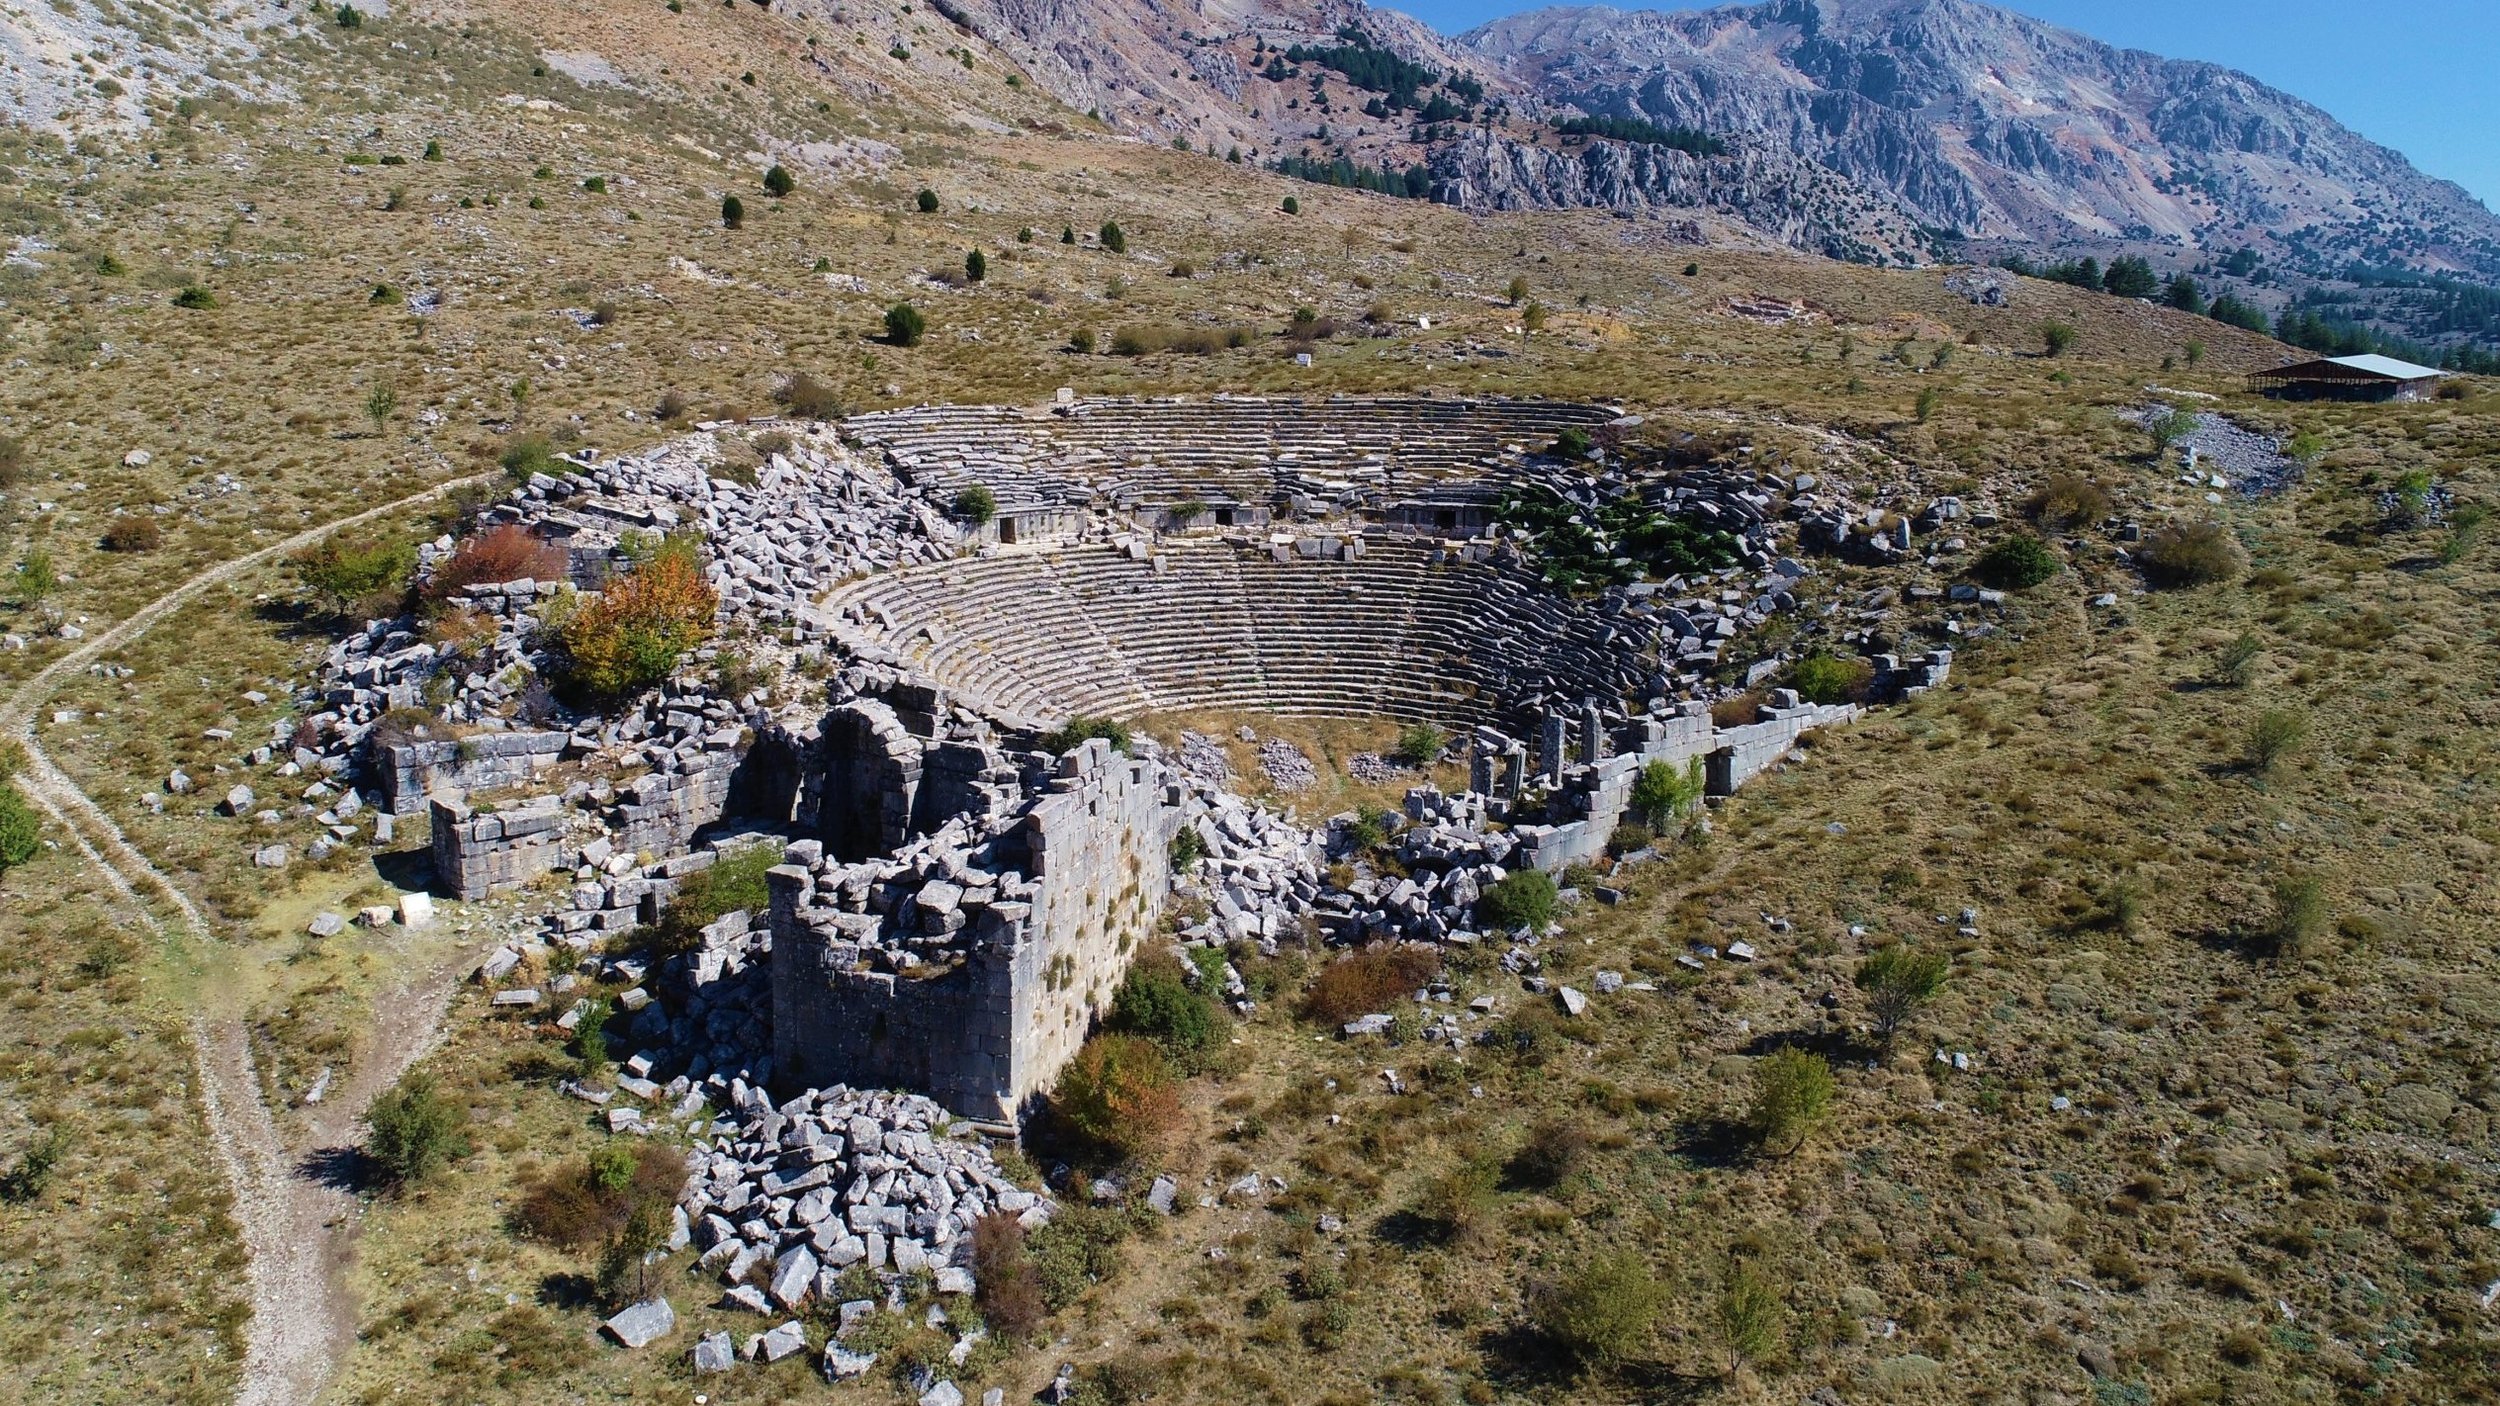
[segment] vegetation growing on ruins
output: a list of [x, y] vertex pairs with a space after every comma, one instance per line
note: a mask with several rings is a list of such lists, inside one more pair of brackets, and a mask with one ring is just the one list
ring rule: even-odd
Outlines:
[[583, 599], [560, 597], [547, 614], [559, 651], [558, 685], [587, 701], [614, 700], [654, 685], [669, 675], [690, 650], [712, 635], [717, 596], [702, 573], [699, 542], [689, 536], [671, 536], [646, 558], [609, 577], [596, 596]]
[[1127, 752], [1131, 736], [1128, 727], [1117, 719], [1079, 714], [1071, 717], [1066, 723], [1041, 737], [1038, 742], [1039, 750], [1058, 755], [1074, 749], [1088, 741], [1099, 738], [1108, 742], [1114, 751]]
[[1735, 537], [1722, 529], [1702, 527], [1648, 504], [1637, 494], [1625, 494], [1589, 512], [1541, 484], [1505, 490], [1494, 512], [1500, 524], [1529, 531], [1531, 552], [1546, 581], [1563, 590], [1580, 592], [1642, 580], [1711, 570], [1734, 563], [1736, 555]]
[[1090, 1037], [1061, 1074], [1051, 1100], [1051, 1113], [1074, 1139], [1111, 1158], [1133, 1158], [1153, 1148], [1181, 1117], [1177, 1075], [1166, 1055], [1153, 1041], [1135, 1035], [1108, 1033]]

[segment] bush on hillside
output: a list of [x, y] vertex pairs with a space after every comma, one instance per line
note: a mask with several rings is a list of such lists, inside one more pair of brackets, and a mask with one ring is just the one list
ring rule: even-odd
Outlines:
[[1118, 328], [1111, 337], [1109, 349], [1113, 355], [1133, 357], [1169, 352], [1191, 355], [1211, 355], [1224, 350], [1246, 347], [1252, 340], [1250, 331], [1240, 328], [1133, 327]]
[[468, 586], [525, 580], [562, 582], [569, 577], [569, 553], [562, 547], [539, 538], [520, 525], [507, 522], [462, 541], [452, 555], [439, 563], [419, 594], [428, 602], [443, 602], [458, 596]]
[[1363, 1015], [1390, 1011], [1428, 985], [1440, 973], [1441, 959], [1438, 950], [1414, 945], [1397, 945], [1348, 954], [1326, 965], [1311, 982], [1303, 998], [1302, 1011], [1306, 1018], [1325, 1025], [1341, 1025]]
[[914, 306], [906, 302], [893, 305], [886, 311], [884, 322], [888, 340], [898, 346], [909, 347], [918, 345], [926, 333], [926, 319]]
[[1154, 1146], [1178, 1118], [1180, 1111], [1176, 1072], [1156, 1044], [1131, 1034], [1105, 1033], [1090, 1038], [1062, 1072], [1052, 1098], [1052, 1110], [1065, 1129], [1100, 1150], [1126, 1160]]
[[1999, 540], [1984, 551], [1974, 565], [1973, 575], [1983, 582], [2004, 589], [2026, 589], [2044, 583], [2057, 575], [2061, 567], [2055, 552], [2037, 537], [2022, 532]]
[[1873, 678], [1873, 667], [1864, 660], [1844, 658], [1818, 651], [1798, 661], [1790, 671], [1790, 685], [1806, 702], [1828, 705], [1862, 701]]
[[411, 1072], [373, 1102], [366, 1119], [370, 1132], [365, 1151], [383, 1182], [394, 1188], [407, 1188], [425, 1182], [451, 1162], [467, 1155], [469, 1147], [463, 1134], [464, 1114], [437, 1091], [429, 1075]]
[[578, 698], [611, 701], [626, 697], [665, 680], [687, 653], [712, 635], [718, 599], [703, 573], [696, 541], [683, 536], [670, 538], [654, 556], [608, 579], [599, 595], [550, 614], [556, 646], [555, 675], [560, 686]]
[[346, 541], [330, 540], [300, 554], [292, 561], [299, 582], [337, 614], [357, 613], [378, 617], [398, 614], [416, 561], [416, 545], [400, 541]]
[[1149, 949], [1134, 962], [1116, 994], [1106, 1024], [1112, 1030], [1149, 1040], [1184, 1074], [1202, 1073], [1228, 1037], [1228, 1024], [1213, 1000], [1190, 986], [1180, 960], [1167, 949]]
[[619, 1140], [599, 1144], [582, 1160], [565, 1163], [543, 1175], [525, 1191], [511, 1219], [519, 1232], [560, 1248], [575, 1249], [601, 1244], [618, 1235], [637, 1206], [669, 1207], [686, 1178], [682, 1155], [656, 1144]]
[[2088, 528], [2108, 518], [2114, 507], [2108, 492], [2098, 484], [2079, 475], [2063, 474], [2051, 478], [2025, 500], [2021, 510], [2028, 519], [2046, 531], [2061, 532]]
[[161, 525], [155, 516], [142, 514], [117, 514], [108, 525], [99, 543], [105, 551], [128, 553], [153, 551], [161, 546], [163, 538]]
[[1666, 1291], [1639, 1256], [1631, 1250], [1619, 1249], [1595, 1254], [1559, 1278], [1536, 1287], [1528, 1297], [1531, 1321], [1558, 1349], [1585, 1368], [1604, 1369], [1624, 1361], [1648, 1342], [1666, 1300]]
[[792, 374], [776, 391], [775, 398], [788, 413], [809, 420], [830, 420], [844, 417], [849, 411], [836, 387], [807, 371], [799, 371]]
[[1827, 1114], [1837, 1088], [1825, 1057], [1791, 1046], [1784, 1046], [1756, 1061], [1753, 1069], [1755, 1089], [1749, 1125], [1764, 1149], [1792, 1152]]
[[1017, 1217], [1009, 1212], [993, 1211], [974, 1222], [971, 1235], [975, 1301], [985, 1326], [1009, 1342], [1021, 1340], [1039, 1328], [1047, 1312], [1039, 1275], [1027, 1256], [1025, 1230]]
[[2147, 535], [2134, 558], [2150, 584], [2164, 588], [2191, 588], [2230, 580], [2238, 574], [2242, 560], [2229, 531], [2218, 522], [2208, 520], [2176, 524]]
[[990, 522], [995, 515], [997, 503], [994, 493], [986, 485], [972, 484], [956, 493], [952, 503], [953, 514], [968, 521], [977, 528]]
[[1540, 931], [1552, 921], [1557, 901], [1558, 889], [1552, 877], [1541, 870], [1532, 868], [1513, 872], [1483, 891], [1474, 911], [1479, 924], [1491, 930], [1506, 931], [1521, 928]]

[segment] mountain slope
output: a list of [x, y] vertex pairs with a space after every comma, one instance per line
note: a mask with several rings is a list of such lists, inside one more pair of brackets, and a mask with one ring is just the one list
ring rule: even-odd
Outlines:
[[2500, 274], [2500, 221], [2456, 185], [2426, 177], [2402, 157], [2347, 130], [2321, 109], [2228, 69], [2122, 49], [1973, 0], [1776, 0], [1763, 4], [1690, 12], [1628, 12], [1599, 7], [1548, 9], [1498, 20], [1460, 38], [1517, 84], [1585, 111], [1771, 138], [1857, 182], [1891, 193], [1933, 226], [1979, 237], [2048, 245], [2102, 241], [2221, 252], [2264, 240], [2302, 261], [2339, 265], [2354, 260]]

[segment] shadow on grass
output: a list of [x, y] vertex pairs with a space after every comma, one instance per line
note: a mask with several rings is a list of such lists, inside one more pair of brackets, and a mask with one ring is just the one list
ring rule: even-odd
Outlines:
[[1736, 1167], [1751, 1163], [1757, 1155], [1758, 1141], [1751, 1127], [1738, 1119], [1712, 1116], [1687, 1120], [1677, 1126], [1673, 1151], [1696, 1166], [1716, 1168]]
[[1833, 1024], [1814, 1029], [1758, 1033], [1743, 1049], [1742, 1053], [1754, 1057], [1766, 1056], [1783, 1048], [1793, 1048], [1822, 1056], [1835, 1067], [1848, 1063], [1862, 1063], [1883, 1053], [1880, 1045], [1860, 1041], [1851, 1031]]
[[1608, 1399], [1622, 1392], [1646, 1403], [1679, 1403], [1703, 1400], [1719, 1388], [1716, 1378], [1686, 1375], [1655, 1361], [1633, 1360], [1602, 1368], [1585, 1367], [1540, 1330], [1524, 1325], [1510, 1325], [1481, 1334], [1478, 1341], [1486, 1379], [1506, 1397], [1553, 1399], [1556, 1392], [1593, 1389], [1594, 1396]]
[[542, 1306], [566, 1310], [574, 1310], [597, 1307], [599, 1303], [595, 1282], [591, 1276], [579, 1273], [559, 1272], [546, 1275], [539, 1282], [537, 1297]]

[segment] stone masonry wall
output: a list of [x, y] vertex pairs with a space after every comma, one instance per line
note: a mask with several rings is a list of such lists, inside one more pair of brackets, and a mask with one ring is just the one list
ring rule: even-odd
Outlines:
[[479, 813], [460, 800], [437, 795], [430, 804], [432, 858], [439, 887], [449, 895], [471, 902], [496, 892], [526, 883], [554, 869], [565, 846], [565, 814], [560, 797], [545, 796]]
[[1581, 817], [1561, 824], [1519, 825], [1511, 831], [1527, 861], [1550, 873], [1600, 857], [1629, 807], [1632, 788], [1642, 768], [1654, 760], [1681, 766], [1698, 756], [1704, 759], [1707, 794], [1725, 796], [1792, 750], [1803, 731], [1854, 721], [1863, 711], [1856, 706], [1803, 704], [1782, 689], [1755, 724], [1715, 729], [1706, 704], [1688, 702], [1674, 716], [1643, 720], [1638, 748], [1570, 772], [1564, 804]]
[[1098, 739], [1064, 756], [1047, 792], [1031, 802], [1014, 827], [1025, 853], [1025, 872], [995, 874], [959, 960], [939, 969], [871, 970], [870, 961], [894, 916], [836, 910], [818, 888], [842, 870], [817, 841], [800, 842], [771, 874], [775, 1063], [785, 1079], [804, 1084], [898, 1085], [923, 1090], [960, 1115], [1012, 1125], [1027, 1105], [1049, 1087], [1116, 989], [1134, 952], [1151, 931], [1171, 882], [1167, 849], [1180, 815], [1177, 796], [1157, 761], [1119, 756]]
[[428, 795], [436, 790], [467, 791], [493, 790], [527, 783], [534, 775], [557, 764], [573, 741], [571, 734], [560, 731], [485, 732], [461, 739], [404, 743], [381, 748], [377, 759], [385, 808], [395, 815], [413, 815], [425, 809]]

